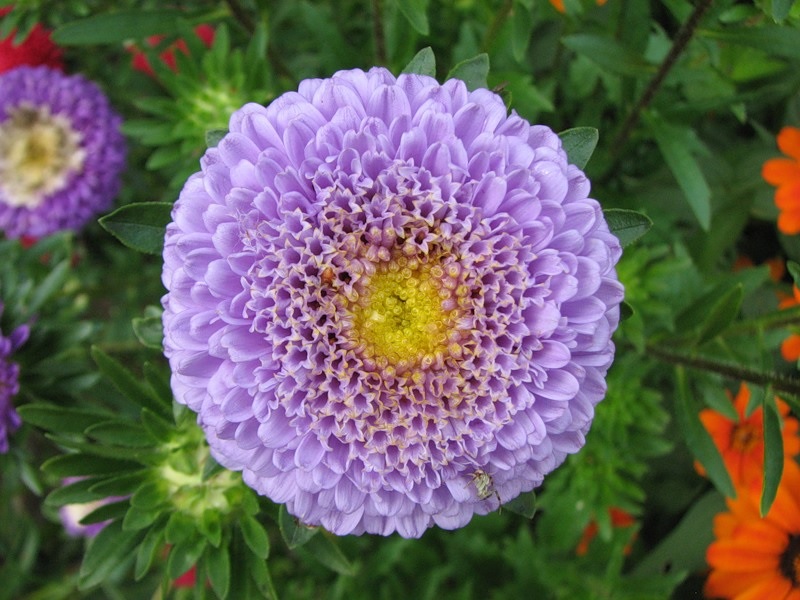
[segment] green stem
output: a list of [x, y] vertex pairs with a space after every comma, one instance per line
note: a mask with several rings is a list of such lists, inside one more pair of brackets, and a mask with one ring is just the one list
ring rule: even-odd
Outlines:
[[796, 325], [800, 326], [800, 305], [775, 312], [753, 319], [732, 324], [723, 333], [723, 335], [745, 333], [755, 331], [770, 329], [776, 329]]
[[647, 352], [653, 356], [673, 365], [685, 366], [689, 368], [711, 372], [740, 381], [744, 381], [761, 386], [771, 386], [776, 393], [784, 392], [800, 398], [800, 378], [790, 377], [777, 373], [760, 371], [755, 369], [704, 357], [683, 355], [655, 346], [648, 346]]
[[702, 17], [712, 4], [713, 0], [700, 0], [695, 7], [694, 11], [676, 34], [672, 47], [662, 63], [658, 71], [648, 85], [643, 94], [624, 122], [619, 132], [611, 146], [619, 154], [638, 123], [642, 113], [652, 100], [663, 83], [667, 75], [672, 69], [690, 41]]

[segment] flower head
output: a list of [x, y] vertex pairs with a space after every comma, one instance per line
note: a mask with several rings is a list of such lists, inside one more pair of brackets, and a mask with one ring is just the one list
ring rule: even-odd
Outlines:
[[500, 97], [484, 89], [469, 92], [462, 81], [439, 82], [421, 75], [394, 76], [385, 69], [341, 71], [328, 80], [307, 80], [266, 107], [250, 103], [232, 115], [229, 134], [203, 156], [201, 170], [188, 179], [175, 206], [164, 249], [164, 331], [175, 397], [197, 413], [215, 458], [226, 467], [243, 471], [244, 481], [307, 524], [320, 525], [337, 534], [369, 532], [417, 537], [433, 524], [454, 529], [541, 484], [544, 476], [582, 446], [597, 403], [604, 397], [623, 291], [613, 268], [621, 253], [582, 172], [568, 161], [556, 133], [507, 112]]
[[23, 236], [40, 237], [65, 229], [78, 229], [97, 214], [109, 208], [117, 192], [125, 159], [125, 143], [119, 128], [121, 120], [97, 86], [78, 75], [68, 76], [46, 67], [20, 67], [0, 75], [0, 228], [8, 237], [17, 238]]
[[[764, 453], [763, 422], [763, 411], [760, 406], [747, 416], [746, 412], [750, 401], [750, 391], [746, 384], [742, 383], [733, 403], [738, 419], [734, 421], [712, 409], [701, 410], [700, 418], [718, 448], [731, 479], [737, 488], [746, 487], [761, 491], [763, 475]], [[780, 399], [776, 399], [778, 409], [783, 419], [782, 433], [784, 453], [790, 458], [800, 454], [800, 438], [798, 434], [800, 424], [794, 417], [788, 416], [790, 410], [788, 405]], [[696, 462], [696, 467], [701, 474], [706, 473], [700, 464]]]
[[[9, 450], [8, 436], [20, 426], [21, 420], [14, 407], [12, 399], [19, 391], [19, 379], [20, 369], [18, 364], [10, 360], [13, 353], [27, 340], [29, 333], [28, 325], [16, 327], [7, 338], [0, 330], [0, 453], [5, 453]], [[0, 302], [0, 315], [3, 310], [3, 306]]]
[[790, 235], [800, 233], [800, 129], [788, 126], [780, 131], [777, 137], [778, 148], [788, 157], [784, 158], [774, 158], [765, 162], [762, 169], [762, 176], [769, 183], [777, 187], [775, 195], [775, 203], [780, 212], [777, 223], [779, 230], [785, 234]]
[[766, 517], [760, 518], [759, 511], [760, 492], [751, 489], [744, 491], [735, 500], [727, 499], [728, 511], [717, 515], [714, 520], [714, 532], [716, 539], [708, 548], [706, 558], [711, 570], [705, 586], [706, 597], [736, 600], [800, 600], [800, 467], [793, 461], [787, 461], [775, 500]]
[[[46, 66], [56, 69], [61, 69], [63, 65], [61, 49], [51, 41], [49, 31], [37, 23], [31, 30], [26, 38], [19, 43], [15, 44], [16, 29], [12, 30], [6, 38], [0, 40], [0, 73], [22, 66]], [[0, 18], [11, 11], [11, 6], [0, 8]]]

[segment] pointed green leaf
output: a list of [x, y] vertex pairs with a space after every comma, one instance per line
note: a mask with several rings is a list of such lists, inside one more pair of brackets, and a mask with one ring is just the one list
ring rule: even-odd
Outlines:
[[45, 500], [46, 505], [54, 507], [58, 507], [70, 504], [82, 504], [92, 502], [103, 497], [95, 493], [91, 492], [90, 489], [99, 480], [96, 478], [86, 478], [58, 488], [49, 493]]
[[220, 521], [220, 514], [217, 510], [211, 509], [206, 509], [198, 522], [198, 529], [213, 547], [218, 547], [222, 539], [222, 525]]
[[145, 317], [143, 318], [136, 318], [132, 319], [132, 326], [135, 334], [141, 343], [146, 347], [160, 351], [164, 348], [162, 347], [163, 339], [163, 329], [161, 317]]
[[395, 4], [400, 11], [406, 18], [411, 26], [422, 35], [428, 35], [429, 31], [429, 23], [427, 15], [427, 10], [428, 0], [394, 0]]
[[356, 572], [356, 568], [351, 561], [347, 558], [339, 547], [335, 538], [330, 534], [324, 531], [323, 535], [316, 536], [310, 539], [302, 548], [309, 553], [322, 564], [335, 572], [345, 576], [353, 576]]
[[222, 544], [217, 548], [209, 548], [205, 555], [206, 563], [206, 569], [209, 580], [213, 589], [220, 598], [226, 598], [230, 589], [230, 584], [231, 570], [229, 549], [227, 544]]
[[743, 286], [740, 282], [732, 288], [714, 303], [705, 321], [702, 326], [698, 335], [698, 344], [703, 344], [713, 339], [727, 328], [737, 318], [743, 299]]
[[760, 512], [763, 517], [768, 513], [776, 496], [783, 472], [784, 454], [782, 431], [782, 419], [778, 411], [773, 394], [768, 389], [762, 404], [763, 414], [764, 460], [764, 475], [762, 493], [760, 504]]
[[134, 493], [138, 488], [142, 484], [145, 470], [104, 479], [93, 484], [91, 488], [92, 492], [104, 497], [113, 496], [128, 496]]
[[513, 5], [513, 11], [511, 15], [511, 23], [512, 29], [511, 40], [512, 52], [515, 60], [521, 62], [525, 57], [532, 33], [534, 22], [530, 8], [525, 6], [524, 2], [515, 1]]
[[778, 22], [784, 21], [789, 15], [794, 0], [772, 0], [772, 16], [775, 21]]
[[141, 448], [153, 446], [156, 440], [144, 429], [140, 423], [135, 423], [124, 420], [115, 419], [98, 423], [86, 429], [87, 436], [104, 444], [137, 448]]
[[605, 209], [604, 215], [610, 230], [619, 240], [621, 245], [624, 247], [630, 244], [645, 234], [652, 227], [652, 220], [644, 214], [635, 211], [623, 209]]
[[52, 296], [57, 293], [61, 293], [68, 276], [72, 270], [70, 259], [66, 259], [57, 265], [36, 288], [26, 304], [27, 312], [30, 315], [37, 313]]
[[124, 515], [122, 528], [127, 531], [138, 531], [149, 527], [157, 520], [161, 513], [160, 509], [141, 509], [131, 506]]
[[141, 510], [149, 510], [156, 509], [167, 501], [169, 497], [166, 486], [161, 480], [156, 481], [149, 481], [141, 485], [136, 491], [131, 498], [131, 506]]
[[735, 490], [722, 458], [712, 439], [699, 418], [700, 407], [690, 393], [685, 370], [680, 366], [676, 370], [678, 385], [678, 402], [676, 406], [676, 419], [680, 430], [684, 435], [687, 446], [704, 467], [709, 478], [718, 490], [726, 496], [733, 498], [736, 494]]
[[206, 547], [206, 540], [202, 537], [195, 537], [173, 545], [170, 551], [167, 564], [167, 572], [170, 578], [174, 580], [180, 577], [197, 564]]
[[145, 408], [149, 409], [171, 421], [172, 417], [171, 407], [166, 405], [149, 387], [145, 385], [120, 363], [104, 352], [99, 347], [93, 346], [91, 352], [92, 356], [101, 371], [124, 396]]
[[578, 127], [563, 131], [558, 134], [562, 142], [562, 146], [568, 157], [570, 162], [579, 168], [584, 169], [596, 147], [599, 139], [599, 133], [596, 128], [588, 127]]
[[651, 117], [646, 120], [667, 165], [673, 174], [699, 224], [704, 231], [708, 231], [711, 223], [711, 191], [701, 170], [691, 151], [690, 145], [687, 141], [690, 133], [686, 128], [667, 123], [655, 117]]
[[70, 453], [56, 456], [44, 462], [41, 469], [51, 475], [57, 477], [82, 476], [108, 474], [117, 474], [138, 469], [142, 466], [135, 462], [91, 455], [83, 453]]
[[452, 70], [447, 74], [446, 79], [459, 79], [465, 82], [467, 89], [471, 91], [480, 88], [487, 88], [488, 84], [487, 80], [490, 67], [488, 54], [482, 53], [475, 57], [463, 61], [454, 66]]
[[419, 51], [410, 62], [406, 65], [402, 71], [404, 73], [426, 75], [432, 77], [436, 77], [436, 71], [435, 56], [431, 47], [426, 47]]
[[283, 538], [289, 549], [293, 550], [305, 544], [319, 532], [319, 528], [307, 526], [300, 523], [286, 510], [285, 505], [281, 505], [279, 511], [279, 528]]
[[205, 137], [206, 147], [211, 148], [216, 147], [219, 143], [229, 132], [227, 129], [214, 129], [205, 131]]
[[603, 69], [623, 75], [636, 76], [648, 75], [654, 71], [654, 67], [650, 65], [639, 55], [634, 53], [612, 38], [593, 34], [581, 33], [564, 36], [561, 41], [569, 49], [584, 56]]
[[158, 527], [151, 527], [147, 532], [137, 551], [134, 575], [136, 581], [140, 580], [146, 575], [157, 555], [161, 550], [164, 543], [164, 533], [162, 528]]
[[532, 491], [520, 495], [510, 501], [503, 504], [501, 508], [522, 516], [528, 519], [532, 519], [537, 511], [536, 494]]
[[85, 525], [89, 525], [97, 523], [102, 523], [111, 520], [117, 520], [122, 521], [129, 507], [128, 499], [124, 499], [119, 501], [102, 504], [98, 506], [80, 520], [80, 524]]
[[130, 39], [142, 39], [153, 34], [167, 34], [176, 33], [178, 20], [182, 15], [181, 11], [165, 9], [156, 11], [127, 10], [90, 16], [86, 18], [67, 23], [56, 29], [52, 34], [53, 41], [60, 45], [77, 45], [118, 44]]
[[123, 206], [111, 213], [100, 218], [99, 222], [103, 228], [113, 235], [121, 242], [130, 248], [140, 252], [157, 255], [162, 255], [166, 227], [171, 219], [172, 204], [168, 202], [141, 202]]
[[255, 518], [246, 516], [239, 520], [239, 523], [245, 542], [258, 558], [265, 559], [268, 557], [270, 548], [268, 536], [262, 525], [255, 519]]
[[78, 582], [79, 589], [86, 590], [103, 582], [125, 559], [131, 552], [142, 535], [139, 531], [123, 531], [119, 522], [113, 522], [105, 527], [90, 543], [80, 568]]
[[46, 430], [64, 434], [68, 433], [81, 434], [89, 427], [108, 418], [110, 414], [93, 409], [87, 409], [67, 407], [46, 403], [36, 403], [21, 406], [17, 409], [23, 421], [29, 424]]

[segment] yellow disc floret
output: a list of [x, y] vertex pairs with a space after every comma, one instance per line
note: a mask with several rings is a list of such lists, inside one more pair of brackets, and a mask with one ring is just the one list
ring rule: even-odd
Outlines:
[[365, 347], [365, 356], [380, 360], [382, 358], [395, 367], [411, 366], [420, 362], [430, 364], [447, 350], [454, 319], [454, 311], [443, 309], [443, 303], [450, 298], [452, 292], [444, 285], [442, 269], [438, 265], [410, 260], [401, 257], [381, 266], [369, 280], [353, 309], [354, 319], [354, 332], [357, 338]]

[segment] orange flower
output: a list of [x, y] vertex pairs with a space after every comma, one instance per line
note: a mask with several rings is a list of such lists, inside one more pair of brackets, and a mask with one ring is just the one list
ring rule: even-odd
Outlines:
[[714, 520], [714, 532], [716, 539], [707, 549], [706, 558], [711, 570], [705, 585], [705, 595], [710, 598], [720, 598], [732, 600], [800, 600], [800, 467], [793, 461], [786, 461], [783, 476], [774, 502], [766, 517], [760, 518], [758, 509], [760, 493], [751, 489], [743, 491], [735, 500], [727, 499], [728, 511], [717, 515]]
[[[586, 527], [575, 551], [578, 556], [584, 556], [588, 551], [589, 546], [591, 542], [597, 534], [599, 529], [597, 522], [592, 520]], [[610, 507], [609, 512], [612, 525], [619, 528], [628, 527], [636, 523], [635, 518], [624, 510], [614, 507]], [[630, 552], [630, 544], [624, 548], [625, 555]]]
[[[552, 6], [558, 11], [565, 14], [566, 10], [564, 4], [564, 0], [549, 0]], [[607, 0], [596, 0], [596, 5], [601, 6], [605, 4]]]
[[[739, 420], [733, 421], [726, 416], [711, 409], [705, 409], [700, 412], [700, 419], [711, 436], [721, 455], [734, 485], [737, 489], [748, 488], [760, 493], [763, 475], [764, 448], [763, 429], [763, 412], [760, 406], [747, 417], [745, 413], [750, 400], [750, 392], [746, 384], [742, 383], [736, 398], [732, 400]], [[778, 410], [783, 418], [782, 436], [785, 456], [791, 458], [800, 453], [800, 438], [798, 434], [800, 422], [789, 415], [789, 405], [776, 397]], [[703, 466], [696, 462], [695, 466], [700, 474], [705, 475]]]
[[774, 158], [765, 162], [762, 169], [762, 175], [765, 180], [778, 188], [775, 194], [775, 203], [780, 211], [777, 224], [780, 231], [788, 235], [800, 233], [800, 129], [788, 126], [780, 131], [777, 137], [778, 148], [789, 158]]

